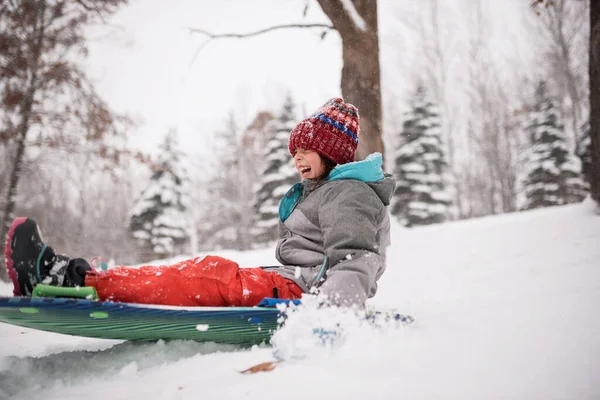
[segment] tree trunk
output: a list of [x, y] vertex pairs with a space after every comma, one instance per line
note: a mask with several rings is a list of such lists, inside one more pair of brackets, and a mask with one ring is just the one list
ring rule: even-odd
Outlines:
[[600, 1], [596, 0], [590, 1], [590, 45], [589, 68], [590, 100], [590, 128], [591, 148], [590, 187], [591, 197], [600, 205]]
[[353, 104], [358, 108], [360, 115], [360, 134], [359, 145], [356, 158], [362, 161], [369, 153], [378, 152], [384, 154], [384, 147], [382, 139], [382, 112], [379, 51], [377, 11], [377, 0], [357, 0], [353, 2], [356, 10], [365, 23], [364, 30], [358, 25], [339, 0], [318, 0], [324, 12], [331, 20], [335, 28], [341, 36], [343, 49], [343, 66], [341, 80], [341, 90], [345, 101]]

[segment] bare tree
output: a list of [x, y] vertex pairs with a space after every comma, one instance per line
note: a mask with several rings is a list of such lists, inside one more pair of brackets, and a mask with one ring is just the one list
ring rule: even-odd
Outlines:
[[473, 112], [469, 117], [467, 133], [468, 158], [462, 166], [466, 180], [462, 183], [468, 196], [468, 204], [461, 211], [463, 217], [472, 217], [514, 211], [516, 206], [515, 184], [516, 180], [515, 159], [515, 143], [512, 135], [516, 134], [506, 82], [502, 81], [498, 68], [490, 56], [489, 30], [485, 27], [484, 16], [485, 9], [479, 0], [472, 8], [474, 14], [471, 25], [472, 31], [469, 52], [469, 109]]
[[567, 127], [573, 138], [571, 142], [576, 143], [581, 126], [587, 119], [584, 114], [588, 109], [588, 84], [586, 75], [589, 38], [589, 14], [587, 1], [561, 0], [554, 0], [550, 2], [546, 2], [544, 7], [536, 10], [539, 20], [539, 26], [545, 52], [545, 58], [554, 81], [562, 98], [562, 113], [567, 121]]
[[384, 154], [384, 146], [382, 138], [382, 110], [378, 27], [378, 9], [377, 0], [317, 0], [324, 12], [331, 19], [332, 25], [320, 24], [291, 24], [279, 25], [248, 33], [230, 33], [216, 34], [200, 29], [190, 29], [191, 32], [203, 34], [211, 39], [230, 38], [241, 38], [250, 37], [281, 29], [294, 28], [307, 28], [334, 29], [339, 33], [342, 41], [342, 51], [343, 65], [341, 77], [341, 91], [345, 100], [357, 106], [360, 112], [361, 120], [361, 138], [357, 154], [357, 159], [362, 159], [372, 152], [379, 152]]
[[600, 1], [592, 0], [590, 8], [590, 40], [589, 69], [590, 91], [590, 127], [591, 149], [590, 186], [591, 197], [600, 205]]
[[[457, 209], [461, 211], [463, 198], [462, 185], [457, 185], [459, 174], [455, 157], [458, 144], [456, 139], [458, 128], [457, 117], [461, 112], [454, 93], [449, 90], [448, 73], [451, 65], [457, 56], [456, 43], [453, 35], [447, 35], [442, 24], [441, 14], [443, 14], [442, 5], [439, 0], [429, 0], [418, 5], [418, 17], [405, 14], [397, 16], [405, 25], [412, 28], [418, 36], [420, 44], [419, 59], [414, 63], [416, 79], [427, 83], [431, 90], [436, 103], [439, 104], [441, 115], [441, 130], [449, 167], [450, 178], [447, 184], [451, 184], [453, 195], [453, 202]], [[457, 215], [450, 215], [451, 218]]]
[[18, 214], [32, 216], [42, 228], [45, 240], [59, 252], [75, 257], [90, 258], [96, 256], [117, 260], [121, 263], [133, 263], [138, 261], [138, 250], [127, 229], [125, 223], [134, 198], [134, 186], [142, 182], [147, 168], [145, 164], [129, 157], [121, 163], [121, 167], [117, 168], [109, 160], [93, 154], [77, 154], [65, 157], [66, 149], [53, 149], [44, 152], [32, 162], [24, 162], [21, 176], [21, 183], [15, 209]]
[[[15, 0], [1, 3], [0, 8], [0, 99], [2, 106], [0, 110], [0, 139], [14, 146], [15, 152], [10, 169], [0, 237], [5, 237], [12, 219], [23, 160], [28, 146], [35, 145], [77, 147], [81, 142], [98, 144], [92, 149], [106, 155], [115, 155], [103, 143], [106, 136], [118, 137], [119, 118], [111, 112], [95, 92], [85, 75], [73, 60], [77, 56], [85, 55], [87, 51], [83, 32], [85, 27], [116, 11], [126, 0]], [[0, 269], [0, 279], [6, 279], [4, 269]]]
[[242, 137], [241, 130], [233, 112], [231, 111], [224, 125], [219, 131], [217, 136], [218, 140], [213, 151], [217, 157], [212, 162], [210, 170], [215, 172], [205, 186], [203, 203], [207, 206], [196, 216], [200, 217], [198, 233], [201, 241], [200, 247], [204, 249], [227, 248], [242, 250], [247, 250], [250, 246], [251, 237], [248, 233], [252, 212], [252, 185], [256, 180], [256, 167], [248, 165], [250, 160], [239, 156], [246, 151], [252, 152], [250, 141], [248, 137]]

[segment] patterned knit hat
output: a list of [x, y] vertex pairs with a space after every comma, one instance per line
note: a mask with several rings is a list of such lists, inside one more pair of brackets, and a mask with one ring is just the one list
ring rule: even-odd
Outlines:
[[359, 127], [359, 117], [357, 108], [353, 105], [344, 102], [342, 98], [333, 98], [323, 105], [312, 115], [298, 124], [291, 132], [288, 145], [292, 157], [298, 148], [314, 151], [338, 164], [353, 162], [358, 145]]

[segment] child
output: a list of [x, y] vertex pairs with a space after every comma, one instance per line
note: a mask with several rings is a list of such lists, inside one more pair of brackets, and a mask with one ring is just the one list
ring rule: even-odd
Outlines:
[[382, 156], [376, 153], [359, 162], [353, 162], [358, 144], [359, 118], [357, 108], [335, 97], [291, 130], [288, 147], [302, 180], [287, 191], [280, 204], [280, 238], [276, 248], [276, 256], [281, 266], [259, 268], [239, 268], [235, 262], [216, 256], [199, 257], [168, 266], [118, 267], [105, 271], [93, 271], [85, 260], [56, 254], [52, 248], [44, 244], [35, 221], [18, 217], [12, 224], [6, 242], [5, 257], [9, 275], [13, 282], [15, 296], [30, 296], [35, 285], [39, 282], [61, 286], [94, 286], [101, 300], [110, 301], [183, 306], [254, 306], [267, 296], [298, 300], [304, 293], [320, 292], [334, 304], [343, 305], [362, 304], [376, 293], [378, 280], [385, 270], [385, 249], [389, 244], [389, 216], [386, 208], [395, 188], [394, 180], [382, 172]]

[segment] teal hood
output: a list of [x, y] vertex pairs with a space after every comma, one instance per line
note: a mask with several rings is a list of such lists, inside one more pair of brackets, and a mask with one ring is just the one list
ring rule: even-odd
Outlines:
[[340, 165], [337, 166], [332, 170], [327, 179], [330, 181], [346, 179], [355, 179], [367, 183], [372, 182], [376, 182], [384, 178], [384, 174], [382, 168], [382, 157], [381, 153], [372, 153], [365, 158], [364, 160]]
[[[367, 183], [378, 195], [384, 204], [388, 205], [395, 185], [393, 180], [388, 175], [384, 175], [382, 168], [382, 157], [381, 153], [372, 153], [363, 160], [339, 165], [334, 168], [328, 176], [327, 181], [345, 180], [349, 179], [356, 180]], [[306, 186], [310, 186], [311, 180], [293, 185], [283, 197], [279, 206], [279, 217], [282, 222], [286, 220], [295, 208], [298, 203], [304, 198]], [[308, 191], [312, 190], [309, 187]]]

